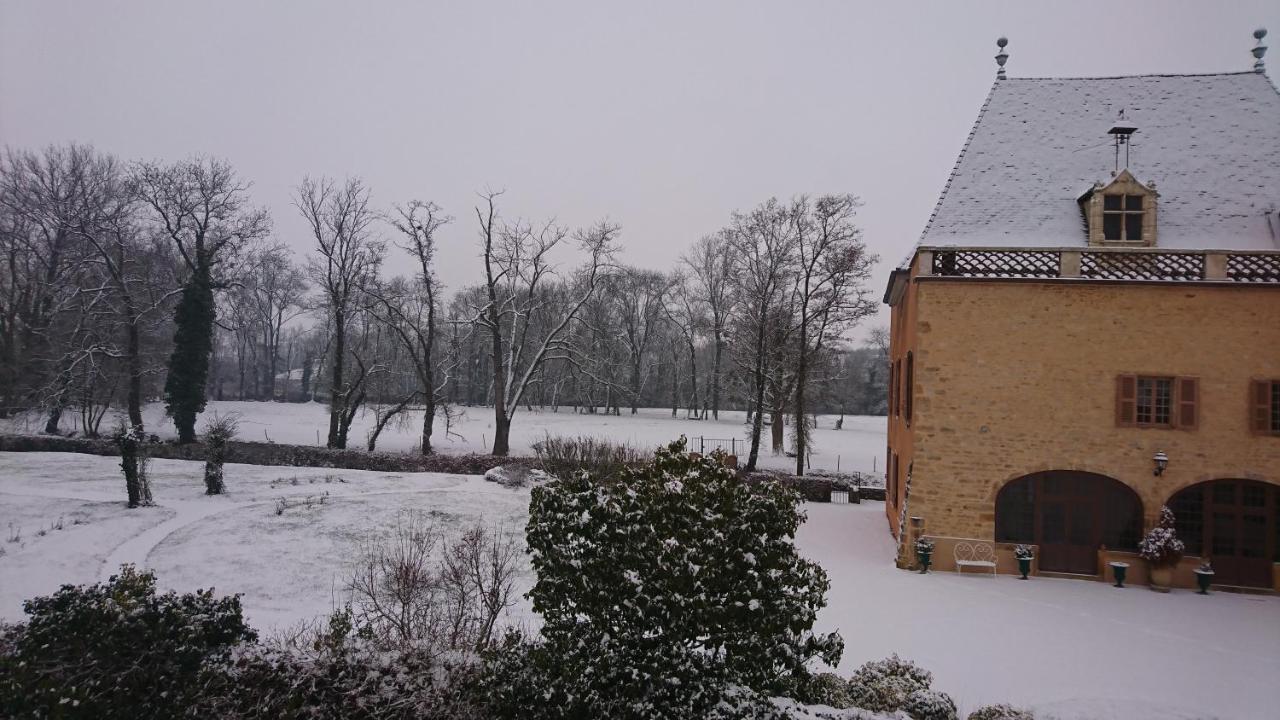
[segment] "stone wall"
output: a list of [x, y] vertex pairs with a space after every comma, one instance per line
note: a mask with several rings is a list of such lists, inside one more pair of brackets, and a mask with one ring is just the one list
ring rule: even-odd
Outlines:
[[[890, 420], [890, 438], [904, 464], [914, 462], [909, 513], [924, 518], [924, 534], [986, 539], [994, 537], [994, 498], [1004, 483], [1032, 472], [1054, 469], [1090, 471], [1113, 477], [1131, 486], [1143, 501], [1146, 527], [1152, 526], [1162, 504], [1181, 488], [1213, 478], [1246, 478], [1280, 484], [1280, 437], [1252, 435], [1247, 424], [1249, 380], [1280, 377], [1280, 286], [1009, 281], [921, 278], [909, 284], [903, 322], [911, 325], [894, 344], [896, 356], [911, 347], [915, 357], [914, 418], [909, 430], [901, 420]], [[1116, 427], [1116, 375], [1124, 373], [1200, 378], [1199, 426], [1194, 430]], [[1151, 456], [1158, 450], [1170, 456], [1167, 471], [1155, 478]]]

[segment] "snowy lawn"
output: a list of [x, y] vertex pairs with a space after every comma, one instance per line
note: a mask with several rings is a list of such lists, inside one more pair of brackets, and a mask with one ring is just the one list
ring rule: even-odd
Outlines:
[[[856, 505], [810, 504], [798, 540], [802, 553], [824, 565], [832, 580], [829, 605], [820, 615], [818, 631], [841, 630], [847, 646], [839, 672], [847, 677], [860, 663], [896, 652], [935, 673], [935, 687], [952, 695], [964, 711], [1001, 700], [1037, 706], [1040, 718], [1137, 720], [1211, 718], [1248, 720], [1274, 716], [1280, 697], [1280, 598], [1216, 593], [1206, 597], [1182, 590], [1163, 596], [1139, 587], [1123, 589], [1083, 581], [940, 574], [921, 575], [895, 570], [881, 502]], [[356, 539], [391, 524], [403, 507], [431, 512], [444, 525], [460, 528], [477, 520], [521, 529], [527, 518], [528, 490], [511, 490], [468, 476], [227, 465], [228, 496], [204, 497], [198, 462], [154, 461], [153, 476], [158, 509], [125, 510], [123, 483], [115, 459], [73, 454], [0, 453], [0, 579], [0, 618], [21, 619], [21, 599], [50, 592], [63, 582], [82, 583], [103, 579], [126, 561], [156, 569], [162, 586], [183, 590], [212, 586], [223, 592], [241, 592], [249, 621], [266, 631], [327, 613], [339, 598]], [[510, 620], [537, 626], [525, 605]], [[291, 505], [275, 514], [281, 497]]]
[[[677, 419], [670, 416], [670, 409], [645, 408], [633, 417], [626, 408], [621, 416], [574, 414], [569, 407], [556, 412], [520, 408], [513, 421], [510, 440], [513, 455], [533, 455], [532, 445], [550, 435], [605, 437], [646, 450], [668, 443], [682, 434], [691, 439], [691, 449], [698, 450], [698, 437], [708, 438], [707, 451], [712, 450], [711, 439], [720, 439], [727, 450], [731, 448], [730, 439], [736, 439], [738, 453], [745, 463], [744, 438], [749, 437], [743, 411], [721, 411], [719, 420], [686, 420], [682, 411]], [[327, 407], [320, 403], [292, 403], [211, 401], [197, 429], [214, 414], [239, 414], [240, 439], [306, 445], [324, 445], [328, 424]], [[838, 416], [821, 415], [813, 439], [814, 451], [810, 459], [812, 469], [834, 470], [883, 471], [882, 458], [885, 446], [886, 422], [884, 417], [846, 416], [842, 430], [833, 429]], [[456, 436], [444, 438], [443, 422], [437, 421], [433, 443], [440, 451], [450, 453], [489, 453], [493, 439], [493, 411], [489, 407], [459, 408], [464, 419], [453, 428]], [[388, 426], [379, 437], [377, 449], [389, 451], [415, 451], [420, 440], [422, 415], [420, 410], [406, 415], [404, 424]], [[161, 404], [150, 404], [144, 414], [147, 430], [167, 438], [177, 435]], [[794, 470], [795, 459], [769, 453], [769, 427], [765, 427], [760, 467]], [[373, 421], [371, 413], [357, 416], [350, 433], [350, 447], [364, 449]], [[43, 428], [43, 419], [29, 415], [21, 419], [0, 421], [0, 429], [33, 432]], [[76, 416], [67, 414], [63, 429], [71, 430]], [[790, 430], [788, 426], [786, 446], [790, 447]]]

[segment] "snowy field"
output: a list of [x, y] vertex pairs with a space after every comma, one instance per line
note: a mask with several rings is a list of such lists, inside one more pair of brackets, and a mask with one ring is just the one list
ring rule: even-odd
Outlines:
[[[832, 588], [817, 630], [840, 629], [848, 644], [839, 671], [846, 676], [863, 662], [896, 652], [934, 672], [936, 687], [951, 694], [965, 712], [987, 702], [1007, 701], [1037, 706], [1040, 718], [1140, 720], [1210, 718], [1249, 720], [1274, 716], [1280, 700], [1280, 598], [1219, 593], [1204, 597], [1182, 590], [1163, 596], [1139, 587], [1122, 589], [1084, 581], [934, 574], [923, 576], [894, 569], [881, 502], [858, 505], [808, 504], [809, 519], [797, 537], [803, 553], [821, 563], [831, 576]], [[388, 527], [402, 508], [422, 509], [450, 528], [479, 521], [519, 528], [527, 518], [528, 490], [507, 490], [477, 477], [227, 465], [227, 496], [204, 497], [199, 463], [158, 460], [152, 467], [157, 508], [129, 511], [123, 507], [124, 486], [115, 459], [73, 454], [0, 453], [0, 587], [0, 618], [20, 619], [22, 598], [50, 592], [63, 582], [84, 583], [103, 579], [125, 561], [156, 569], [162, 586], [185, 590], [213, 585], [221, 592], [241, 592], [249, 620], [258, 628], [284, 627], [328, 612], [338, 599], [355, 541], [372, 531]], [[529, 626], [536, 622], [524, 606], [509, 619]], [[291, 505], [276, 515], [280, 498]]]
[[[739, 455], [746, 460], [743, 439], [749, 437], [743, 411], [720, 412], [720, 419], [702, 421], [671, 417], [669, 409], [645, 408], [633, 417], [626, 408], [621, 416], [575, 414], [567, 407], [558, 412], [520, 409], [516, 414], [511, 429], [511, 450], [514, 455], [533, 455], [532, 445], [550, 435], [605, 437], [643, 449], [658, 447], [684, 434], [691, 439], [693, 450], [698, 450], [697, 437], [707, 438], [707, 451], [712, 450], [711, 439], [719, 439], [728, 451], [734, 438]], [[240, 439], [309, 445], [324, 445], [328, 424], [327, 407], [320, 403], [281, 403], [241, 401], [211, 401], [197, 429], [215, 413], [240, 416]], [[886, 430], [885, 417], [846, 415], [842, 431], [833, 429], [838, 416], [821, 415], [813, 438], [812, 469], [835, 470], [883, 471]], [[455, 436], [444, 438], [443, 422], [437, 422], [433, 443], [439, 451], [450, 453], [488, 453], [493, 442], [493, 410], [485, 407], [458, 408], [465, 416], [453, 429]], [[376, 449], [390, 451], [415, 451], [420, 441], [422, 414], [418, 411], [405, 416], [407, 422], [384, 429]], [[144, 417], [148, 431], [169, 438], [177, 435], [161, 404], [146, 407]], [[374, 421], [371, 413], [358, 415], [350, 431], [350, 447], [363, 449]], [[772, 455], [769, 450], [769, 427], [765, 427], [760, 467], [794, 470], [794, 458]], [[42, 429], [44, 420], [30, 416], [18, 420], [0, 421], [0, 429], [30, 433]], [[67, 414], [62, 427], [73, 430], [75, 416]], [[789, 427], [786, 440], [790, 448]]]

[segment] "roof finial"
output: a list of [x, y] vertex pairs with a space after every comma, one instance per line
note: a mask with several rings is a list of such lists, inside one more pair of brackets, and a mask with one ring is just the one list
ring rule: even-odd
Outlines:
[[1258, 28], [1252, 33], [1257, 42], [1255, 46], [1251, 51], [1256, 60], [1253, 68], [1256, 73], [1265, 73], [1265, 68], [1263, 58], [1268, 47], [1262, 43], [1267, 33], [1266, 28]]
[[994, 57], [998, 65], [997, 79], [1002, 80], [1006, 79], [1006, 75], [1004, 67], [1008, 59], [1008, 55], [1004, 49], [1008, 43], [1007, 37], [1000, 37], [997, 41], [997, 45], [999, 49], [999, 53]]

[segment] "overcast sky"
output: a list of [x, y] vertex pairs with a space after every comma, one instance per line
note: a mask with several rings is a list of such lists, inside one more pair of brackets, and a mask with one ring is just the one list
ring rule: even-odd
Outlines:
[[[691, 242], [723, 225], [732, 211], [799, 193], [849, 192], [865, 200], [860, 219], [868, 246], [883, 259], [872, 282], [879, 293], [889, 270], [916, 242], [994, 78], [997, 36], [1009, 36], [1009, 75], [1019, 77], [1239, 71], [1251, 68], [1252, 29], [1266, 25], [1280, 38], [1280, 2], [938, 2], [457, 2], [73, 2], [0, 0], [0, 145], [29, 148], [77, 140], [127, 159], [176, 160], [195, 153], [226, 157], [253, 186], [254, 201], [272, 210], [276, 237], [304, 254], [312, 245], [289, 196], [303, 175], [362, 176], [381, 207], [415, 198], [434, 200], [457, 220], [442, 232], [441, 275], [453, 289], [479, 278], [474, 194], [485, 187], [504, 188], [503, 214], [581, 226], [605, 217], [622, 225], [628, 263], [668, 269]], [[1280, 51], [1274, 51], [1271, 75], [1280, 72]]]

